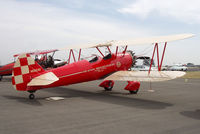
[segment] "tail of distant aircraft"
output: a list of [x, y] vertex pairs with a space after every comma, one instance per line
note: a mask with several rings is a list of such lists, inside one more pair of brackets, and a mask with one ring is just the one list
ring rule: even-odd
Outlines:
[[45, 71], [29, 54], [23, 54], [19, 56], [19, 57], [15, 63], [13, 68], [12, 77], [12, 83], [15, 89], [21, 91], [25, 91], [29, 90], [27, 88], [27, 84], [32, 80], [35, 75]]

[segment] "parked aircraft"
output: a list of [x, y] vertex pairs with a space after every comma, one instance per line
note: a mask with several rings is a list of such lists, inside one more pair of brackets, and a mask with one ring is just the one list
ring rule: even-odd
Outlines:
[[[132, 94], [136, 94], [138, 92], [140, 85], [140, 81], [153, 81], [151, 82], [170, 80], [179, 77], [183, 76], [186, 72], [174, 71], [161, 71], [162, 64], [167, 43], [167, 42], [189, 38], [195, 35], [191, 34], [178, 34], [180, 35], [162, 36], [158, 37], [137, 39], [133, 40], [117, 41], [112, 41], [104, 43], [98, 44], [94, 44], [83, 46], [78, 46], [68, 47], [69, 52], [68, 63], [60, 67], [55, 68], [46, 70], [33, 59], [29, 54], [25, 54], [19, 55], [18, 59], [14, 64], [12, 75], [12, 83], [15, 89], [19, 91], [25, 91], [30, 92], [29, 99], [34, 99], [35, 97], [34, 93], [40, 89], [49, 88], [79, 83], [96, 80], [102, 79], [103, 81], [99, 86], [104, 88], [107, 92], [113, 89], [115, 79], [129, 82], [125, 88], [127, 90]], [[136, 45], [149, 44], [151, 43], [155, 43], [150, 65], [149, 71], [127, 71], [132, 67], [135, 62], [134, 54], [131, 50], [127, 50], [128, 45]], [[97, 50], [101, 56], [94, 54], [90, 60], [84, 59], [81, 58], [81, 49], [93, 48]], [[158, 71], [151, 71], [155, 50], [157, 53]], [[158, 51], [158, 46], [159, 42], [160, 44], [164, 43], [164, 48], [162, 56], [160, 62]], [[106, 56], [99, 48], [105, 48], [110, 52]], [[74, 53], [75, 48], [79, 50], [77, 57]], [[117, 46], [113, 53], [110, 48], [112, 45], [112, 47]], [[125, 46], [123, 50], [119, 51], [121, 46]], [[73, 58], [75, 62], [70, 63], [71, 58]]]
[[[35, 61], [45, 69], [49, 68], [53, 68], [66, 64], [65, 62], [61, 62], [58, 64], [54, 64], [54, 62], [59, 61], [58, 59], [54, 59], [53, 57], [56, 51], [59, 51], [56, 49], [52, 50], [46, 50], [40, 51], [30, 52], [26, 54], [34, 55]], [[14, 67], [15, 59], [14, 61], [8, 64], [4, 65], [0, 67], [0, 81], [2, 80], [3, 76], [7, 76], [12, 75], [13, 65]], [[13, 57], [15, 58], [22, 54], [22, 53], [20, 54], [15, 54]]]

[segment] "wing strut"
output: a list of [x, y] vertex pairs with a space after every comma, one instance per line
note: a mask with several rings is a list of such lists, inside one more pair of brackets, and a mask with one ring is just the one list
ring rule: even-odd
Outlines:
[[109, 50], [110, 54], [112, 53], [108, 45], [107, 48]]
[[161, 63], [159, 68], [159, 72], [161, 70], [163, 61], [166, 48], [167, 42], [165, 42], [164, 48], [162, 56]]
[[68, 61], [68, 64], [70, 64], [71, 52], [72, 49], [70, 49]]
[[74, 62], [76, 62], [75, 56], [73, 50], [74, 49], [70, 49], [69, 55], [68, 64], [70, 63], [71, 55], [73, 56]]
[[118, 45], [116, 48], [116, 56], [118, 52]]
[[165, 42], [165, 43], [162, 55], [161, 60], [160, 62], [159, 57], [159, 52], [158, 43], [155, 43], [155, 44], [152, 56], [150, 67], [148, 73], [149, 75], [150, 73], [153, 62], [155, 51], [157, 48], [157, 61], [158, 67], [158, 71], [161, 71], [163, 61], [165, 53], [167, 42]]
[[78, 61], [80, 61], [81, 51], [81, 49], [79, 49], [79, 54]]
[[123, 53], [125, 54], [128, 46], [126, 45], [124, 50]]
[[100, 51], [98, 47], [95, 48], [101, 53], [99, 54], [103, 55], [101, 56], [104, 57], [103, 53]]

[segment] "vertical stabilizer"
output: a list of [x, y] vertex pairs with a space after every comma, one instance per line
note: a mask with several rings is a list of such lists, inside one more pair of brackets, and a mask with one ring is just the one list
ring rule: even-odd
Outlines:
[[14, 65], [12, 75], [12, 83], [14, 87], [16, 90], [25, 91], [27, 90], [27, 83], [29, 83], [33, 77], [31, 77], [37, 74], [46, 71], [28, 54], [23, 54], [21, 55], [20, 55]]

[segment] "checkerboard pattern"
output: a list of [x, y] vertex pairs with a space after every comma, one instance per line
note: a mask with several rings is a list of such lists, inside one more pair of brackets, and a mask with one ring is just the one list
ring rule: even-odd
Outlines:
[[30, 82], [31, 79], [33, 75], [41, 71], [43, 71], [43, 70], [36, 62], [35, 64], [35, 60], [31, 57], [30, 56], [29, 54], [22, 54], [22, 56], [21, 54], [15, 63], [13, 68], [12, 77], [12, 83], [14, 87], [16, 90], [25, 91], [27, 90], [27, 83]]

